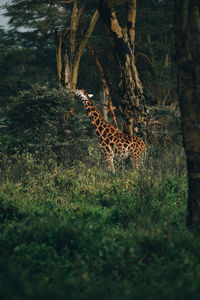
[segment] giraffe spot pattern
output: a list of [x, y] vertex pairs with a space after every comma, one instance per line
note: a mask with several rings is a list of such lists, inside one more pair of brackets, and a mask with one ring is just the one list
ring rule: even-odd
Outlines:
[[98, 130], [100, 133], [103, 131], [103, 127], [101, 126], [100, 127], [99, 125]]
[[102, 134], [102, 136], [104, 139], [107, 135], [105, 131], [105, 129]]
[[[97, 136], [99, 136], [100, 140], [101, 147], [104, 151], [109, 162], [113, 165], [113, 157], [126, 157], [128, 156], [135, 161], [136, 166], [138, 166], [138, 163], [142, 154], [145, 150], [145, 144], [139, 137], [126, 134], [123, 133], [104, 120], [102, 116], [96, 108], [85, 90], [74, 90], [75, 94], [80, 97], [91, 120], [91, 122], [95, 128]], [[113, 169], [115, 167], [112, 165]]]
[[108, 138], [105, 140], [106, 144], [109, 144], [110, 142], [110, 140]]

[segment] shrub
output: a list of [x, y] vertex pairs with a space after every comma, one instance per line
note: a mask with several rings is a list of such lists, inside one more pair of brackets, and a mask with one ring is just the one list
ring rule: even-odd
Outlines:
[[67, 91], [62, 89], [58, 90], [43, 86], [35, 85], [29, 90], [23, 91], [16, 97], [12, 97], [12, 102], [7, 112], [7, 118], [9, 121], [9, 125], [7, 129], [0, 132], [0, 145], [2, 145], [1, 151], [5, 153], [5, 151], [10, 155], [14, 154], [17, 152], [29, 152], [43, 160], [47, 160], [51, 157], [57, 160], [58, 163], [62, 163], [66, 165], [70, 164], [74, 159], [81, 159], [84, 155], [88, 153], [88, 144], [91, 134], [91, 130], [86, 115], [81, 113], [82, 104], [74, 101], [71, 98]]

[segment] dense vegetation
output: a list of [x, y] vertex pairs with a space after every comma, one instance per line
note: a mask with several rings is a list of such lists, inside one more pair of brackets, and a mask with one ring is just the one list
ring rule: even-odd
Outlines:
[[15, 155], [15, 161], [7, 161], [7, 165], [1, 175], [1, 205], [0, 209], [1, 227], [0, 237], [1, 299], [71, 299], [134, 299], [187, 299], [191, 297], [198, 300], [200, 281], [199, 273], [200, 267], [199, 253], [200, 243], [199, 237], [187, 230], [185, 223], [187, 187], [183, 152], [178, 146], [175, 150], [162, 152], [157, 149], [149, 154], [140, 170], [125, 169], [122, 165], [118, 166], [117, 175], [112, 175], [103, 168], [99, 168], [98, 162], [93, 166], [89, 158], [83, 162], [75, 161], [73, 166], [66, 168], [57, 165], [54, 160], [46, 161], [35, 159], [33, 155], [26, 153]]
[[[62, 20], [55, 19], [54, 10], [46, 20], [46, 1], [29, 1], [34, 7], [44, 4], [43, 9], [34, 11], [39, 17], [31, 20], [32, 13], [25, 18], [22, 10], [11, 9], [13, 28], [9, 31], [0, 30], [0, 62], [3, 78], [0, 83], [0, 260], [0, 299], [40, 299], [125, 299], [199, 299], [200, 287], [200, 238], [196, 233], [188, 230], [186, 226], [187, 181], [185, 161], [180, 126], [180, 114], [177, 108], [176, 83], [176, 73], [171, 56], [171, 48], [173, 32], [172, 19], [172, 1], [154, 1], [138, 0], [136, 43], [136, 62], [143, 85], [149, 112], [147, 143], [147, 153], [139, 170], [131, 168], [128, 161], [117, 163], [115, 176], [109, 172], [97, 144], [97, 140], [93, 133], [93, 129], [86, 116], [82, 103], [72, 99], [67, 91], [59, 88], [57, 82], [55, 50], [53, 32]], [[90, 39], [112, 88], [113, 102], [115, 106], [119, 100], [114, 82], [118, 73], [109, 49], [108, 43], [102, 35], [102, 27], [99, 21]], [[94, 102], [98, 105], [98, 93], [102, 88], [98, 73], [89, 52], [85, 49], [80, 67], [78, 86], [96, 94]], [[24, 2], [15, 0], [10, 4], [17, 3], [23, 10]], [[19, 32], [19, 26], [29, 26], [27, 31]], [[86, 17], [91, 18], [90, 10]], [[116, 114], [119, 121], [119, 113], [116, 109]]]
[[[179, 299], [198, 298], [199, 294], [200, 279], [199, 275], [200, 265], [199, 254], [200, 238], [186, 228], [186, 215], [187, 183], [184, 153], [181, 144], [176, 143], [149, 143], [147, 154], [140, 169], [131, 169], [128, 162], [118, 163], [116, 175], [110, 174], [104, 164], [87, 118], [84, 116], [82, 104], [74, 102], [65, 91], [58, 91], [48, 87], [34, 86], [32, 90], [23, 92], [12, 100], [1, 129], [0, 214], [0, 247], [1, 251], [0, 262], [1, 273], [0, 282], [0, 296], [4, 299], [122, 299]], [[171, 129], [178, 134], [175, 130], [177, 120], [171, 116]], [[74, 117], [62, 118], [70, 113], [70, 107], [74, 107]], [[168, 132], [167, 127], [163, 136]]]

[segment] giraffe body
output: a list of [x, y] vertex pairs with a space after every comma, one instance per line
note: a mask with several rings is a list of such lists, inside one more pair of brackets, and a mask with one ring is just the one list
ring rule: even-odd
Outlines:
[[115, 171], [113, 160], [114, 158], [119, 159], [130, 157], [131, 163], [136, 165], [138, 168], [140, 159], [142, 154], [145, 150], [145, 144], [139, 137], [125, 134], [120, 131], [111, 124], [106, 121], [97, 109], [91, 100], [90, 97], [85, 90], [72, 90], [75, 94], [77, 96], [81, 99], [90, 118], [91, 122], [95, 129], [96, 133], [100, 140], [100, 144], [105, 153], [106, 158], [114, 173]]

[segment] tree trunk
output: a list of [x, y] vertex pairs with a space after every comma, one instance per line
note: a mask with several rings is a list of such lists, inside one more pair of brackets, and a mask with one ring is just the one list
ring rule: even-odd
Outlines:
[[106, 34], [107, 34], [117, 63], [119, 67], [120, 75], [120, 79], [118, 83], [121, 101], [120, 105], [124, 120], [125, 120], [124, 128], [124, 132], [133, 134], [134, 131], [141, 130], [144, 134], [144, 129], [146, 126], [146, 110], [144, 104], [144, 99], [142, 85], [139, 78], [135, 63], [134, 49], [135, 29], [136, 5], [136, 0], [119, 1], [119, 5], [126, 3], [127, 7], [127, 16], [125, 28], [121, 27], [116, 16], [115, 8], [111, 6], [118, 3], [116, 1], [102, 0], [98, 0], [98, 8], [101, 19], [105, 29]]
[[99, 93], [99, 95], [101, 106], [102, 114], [105, 120], [108, 122], [108, 98], [106, 96], [105, 90], [103, 85], [102, 88]]
[[99, 14], [97, 10], [94, 12], [87, 30], [78, 45], [78, 39], [77, 39], [79, 27], [81, 27], [80, 22], [81, 18], [84, 14], [85, 8], [85, 4], [80, 8], [78, 8], [77, 0], [73, 0], [73, 8], [71, 18], [70, 28], [63, 30], [58, 30], [56, 33], [56, 54], [57, 62], [58, 78], [60, 83], [63, 87], [71, 89], [76, 87], [77, 82], [78, 78], [78, 73], [80, 61], [89, 38], [91, 35], [94, 29], [99, 16]]
[[178, 68], [178, 90], [182, 121], [183, 138], [187, 161], [188, 179], [188, 220], [187, 222], [188, 226], [200, 225], [200, 0], [175, 0], [176, 24], [176, 50], [175, 57]]
[[80, 44], [75, 54], [73, 62], [72, 80], [72, 88], [75, 88], [77, 83], [78, 75], [78, 71], [81, 57], [82, 57], [83, 52], [86, 47], [88, 40], [94, 29], [97, 21], [99, 17], [99, 14], [97, 9], [93, 15], [91, 20], [87, 31], [80, 43]]
[[[108, 102], [107, 109], [107, 114], [109, 109], [112, 116], [113, 122], [115, 127], [118, 128], [117, 121], [115, 116], [114, 109], [112, 102], [112, 101], [109, 90], [105, 77], [104, 73], [99, 61], [94, 52], [90, 44], [88, 43], [87, 45], [89, 50], [91, 54], [94, 59], [96, 65], [99, 71], [100, 77], [101, 80], [105, 91], [105, 94], [107, 98]], [[105, 109], [105, 107], [103, 108]], [[105, 114], [105, 110], [104, 111]]]

